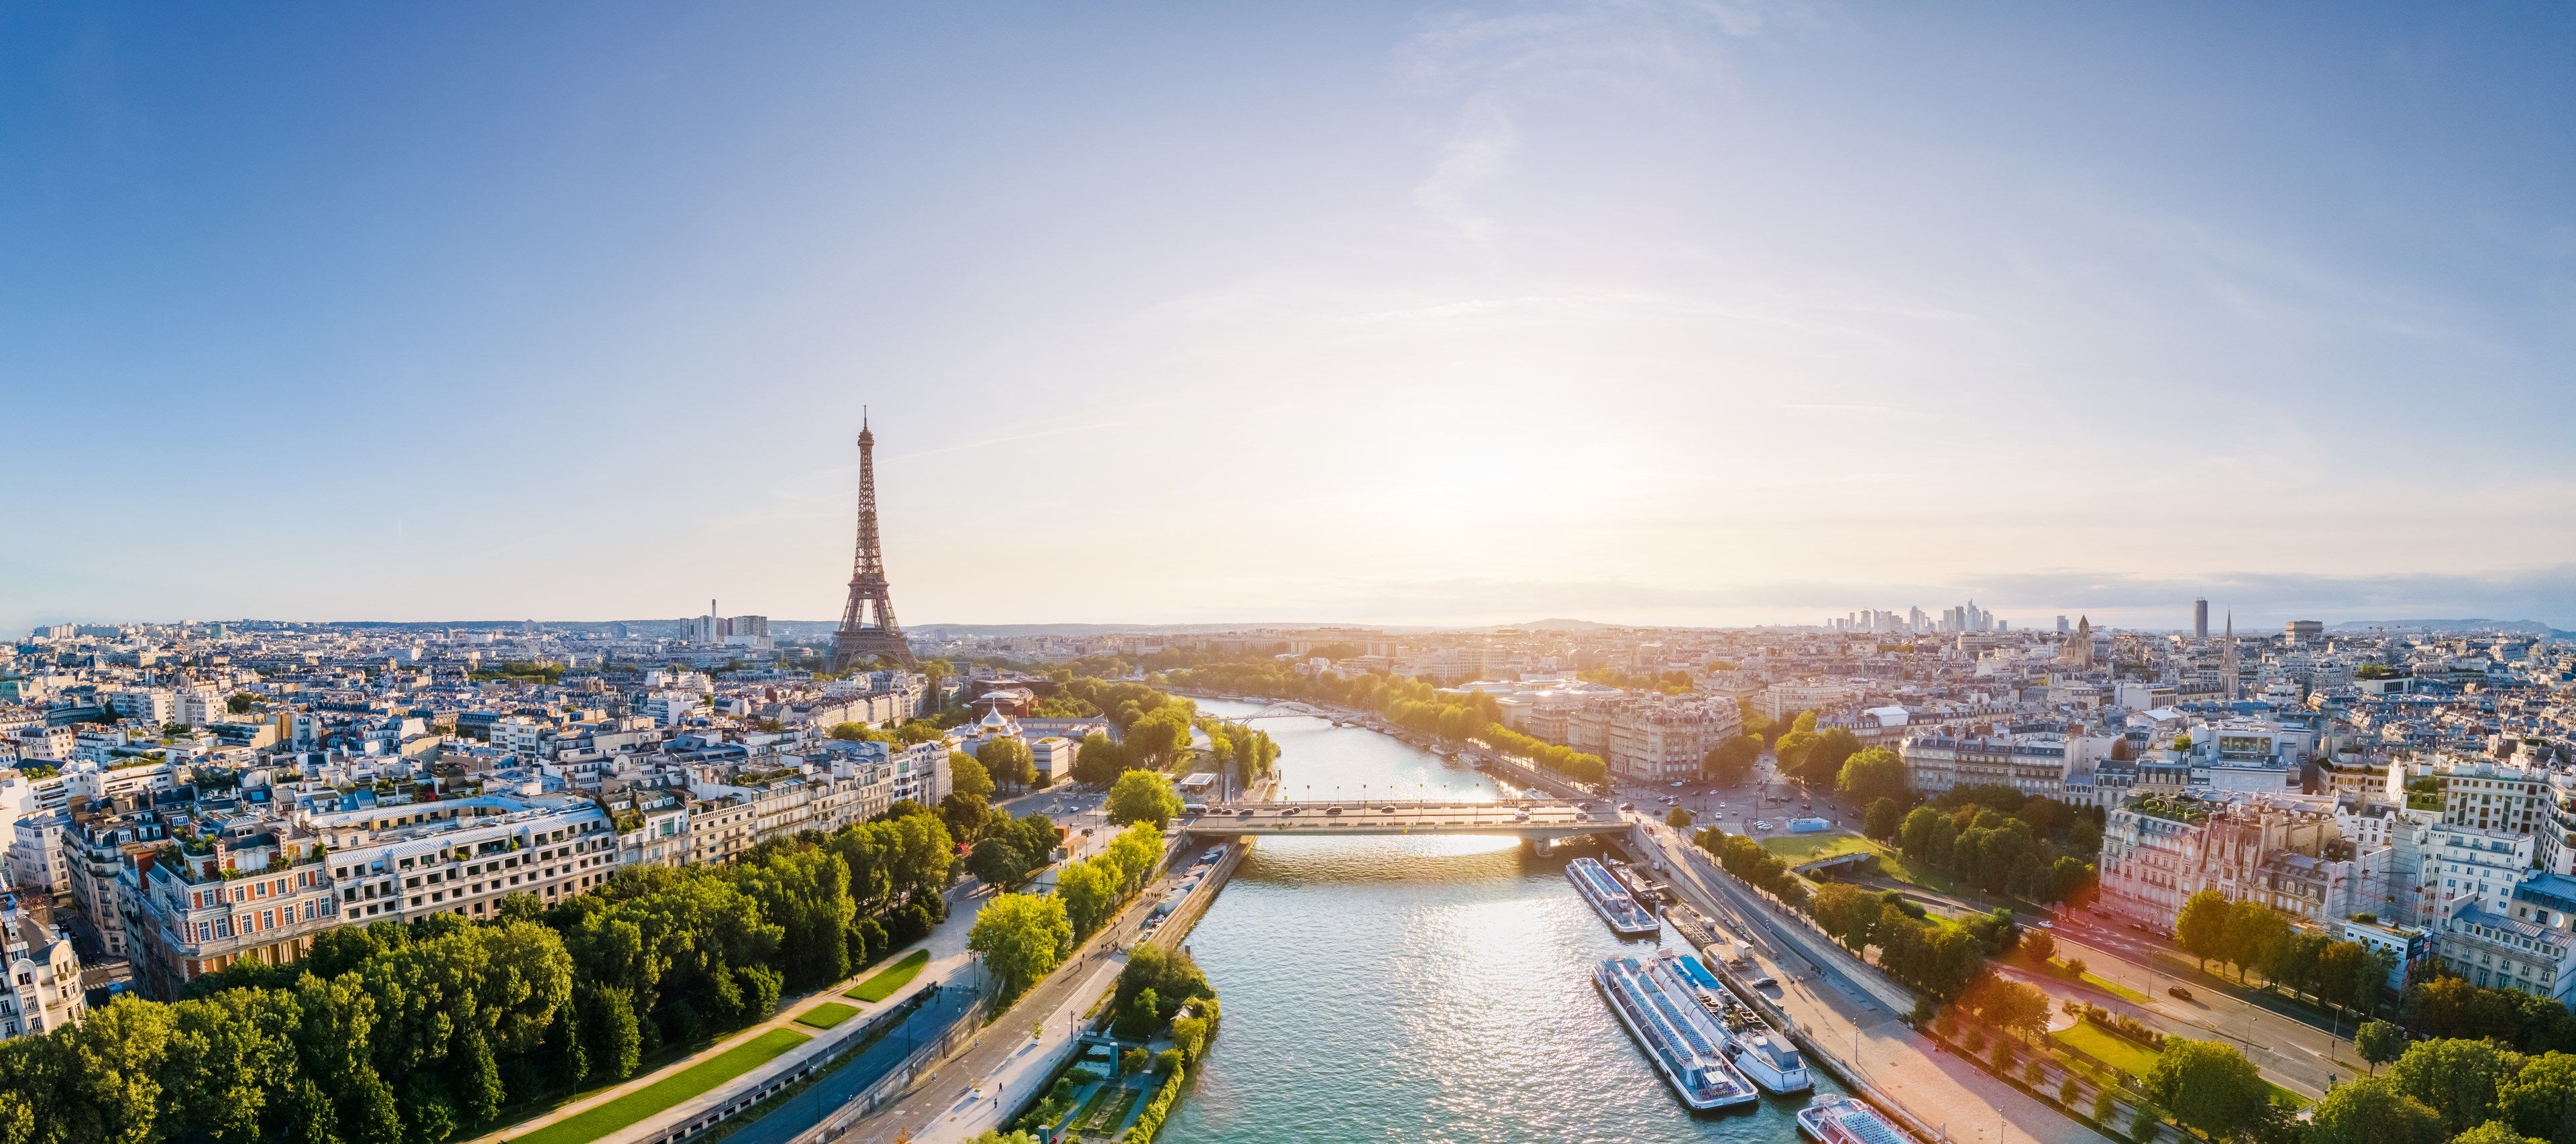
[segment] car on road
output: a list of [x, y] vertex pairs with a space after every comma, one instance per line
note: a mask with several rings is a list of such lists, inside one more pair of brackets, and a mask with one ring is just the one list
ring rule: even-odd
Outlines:
[[1768, 820], [1757, 820], [1751, 825], [1758, 830], [1769, 830], [1773, 828], [1773, 824]]
[[1322, 812], [1328, 816], [1339, 816], [1342, 812], [1342, 808], [1338, 806], [1329, 806]]
[[2166, 991], [2172, 996], [2183, 1001], [2194, 1001], [2193, 994], [2184, 987], [2177, 985], [2171, 987]]
[[1300, 808], [1291, 806], [1283, 809], [1279, 812], [1281, 816], [1293, 816], [1300, 813]]
[[[1247, 808], [1239, 811], [1237, 817], [1247, 819], [1255, 816], [1257, 811], [1251, 808]], [[1092, 832], [1087, 827], [1084, 831], [1085, 835]]]
[[1531, 817], [1530, 813], [1526, 810], [1520, 810], [1515, 815], [1515, 821], [1524, 822], [1530, 821]]
[[2054, 929], [2054, 925], [2053, 921], [2046, 919], [2041, 919], [2035, 923], [2039, 928], [2046, 929]]
[[1621, 811], [1634, 811], [1636, 808], [1634, 802], [1620, 804]]
[[1392, 814], [1397, 813], [1397, 807], [1390, 805], [1380, 807], [1381, 813]]

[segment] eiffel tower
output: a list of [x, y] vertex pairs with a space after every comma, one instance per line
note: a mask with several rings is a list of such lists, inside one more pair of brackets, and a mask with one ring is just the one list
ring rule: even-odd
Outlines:
[[889, 590], [880, 544], [872, 457], [874, 440], [863, 411], [863, 428], [857, 439], [862, 461], [857, 521], [857, 545], [846, 610], [835, 635], [831, 670], [838, 672], [873, 659], [881, 659], [910, 668], [918, 666], [891, 608]]

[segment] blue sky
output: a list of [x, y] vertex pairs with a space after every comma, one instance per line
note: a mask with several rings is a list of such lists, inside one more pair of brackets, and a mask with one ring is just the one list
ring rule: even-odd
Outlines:
[[626, 618], [724, 610], [829, 619], [846, 579], [859, 407], [873, 410], [897, 610], [909, 622], [1314, 620], [1749, 623], [1971, 598], [2029, 624], [2062, 612], [2168, 627], [2199, 594], [2253, 622], [2476, 615], [2576, 619], [2576, 12], [2539, 6], [1616, 5], [20, 6], [0, 10], [0, 417], [12, 479], [0, 512], [0, 631], [67, 618]]

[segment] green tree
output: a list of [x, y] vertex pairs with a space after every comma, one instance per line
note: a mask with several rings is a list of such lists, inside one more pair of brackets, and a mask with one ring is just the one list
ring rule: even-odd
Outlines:
[[2417, 1099], [2402, 1092], [2384, 1078], [2367, 1078], [2336, 1086], [2317, 1105], [2304, 1144], [2440, 1144], [2446, 1135], [2440, 1115]]
[[2449, 1132], [2458, 1133], [2495, 1117], [2499, 1091], [2508, 1079], [2516, 1079], [2525, 1064], [2521, 1055], [2490, 1041], [2450, 1038], [2421, 1041], [2409, 1047], [2391, 1067], [2390, 1084], [2440, 1113]]
[[1893, 840], [1897, 836], [1905, 811], [1895, 799], [1882, 797], [1868, 804], [1864, 817], [1864, 833], [1871, 838], [1884, 842]]
[[2265, 965], [2272, 950], [2288, 939], [2292, 931], [2286, 916], [2266, 905], [2251, 900], [2232, 903], [2224, 919], [2224, 959], [2238, 967], [2239, 977], [2242, 981], [2244, 968]]
[[2489, 1121], [2459, 1134], [2451, 1139], [2450, 1144], [2547, 1144], [2547, 1142], [2526, 1136], [2504, 1123], [2496, 1121]]
[[1884, 747], [1870, 747], [1851, 754], [1841, 765], [1836, 780], [1837, 788], [1856, 803], [1866, 805], [1882, 799], [1898, 801], [1910, 796], [1905, 764], [1897, 753]]
[[2229, 1136], [2254, 1123], [2269, 1100], [2269, 1091], [2254, 1066], [2232, 1047], [2216, 1042], [2168, 1036], [2156, 1061], [2143, 1080], [2147, 1096], [2158, 1105], [2171, 1110], [2176, 1121], [2214, 1139]]
[[1034, 785], [1037, 779], [1033, 753], [1026, 742], [1016, 737], [1003, 737], [990, 740], [978, 747], [975, 757], [988, 774], [989, 780], [1002, 782], [1025, 788]]
[[[1857, 736], [1848, 728], [1834, 727], [1817, 734], [1815, 743], [1806, 761], [1802, 776], [1815, 783], [1831, 782], [1837, 779], [1846, 761], [1861, 749]], [[1813, 722], [1810, 718], [1804, 725], [1812, 731]]]
[[1119, 776], [1110, 789], [1105, 805], [1108, 821], [1114, 824], [1150, 823], [1159, 830], [1181, 813], [1183, 804], [1168, 776], [1155, 771], [1131, 770]]
[[1112, 782], [1127, 769], [1120, 746], [1104, 734], [1094, 732], [1085, 737], [1075, 756], [1071, 774], [1074, 781], [1094, 786], [1103, 786]]
[[1085, 859], [1066, 864], [1057, 874], [1056, 895], [1064, 904], [1069, 919], [1078, 937], [1087, 937], [1099, 928], [1111, 914], [1120, 898], [1111, 874], [1103, 870], [1097, 859]]
[[228, 711], [232, 714], [244, 714], [249, 712], [256, 702], [255, 698], [247, 693], [234, 693], [226, 701]]
[[1679, 806], [1675, 806], [1669, 809], [1665, 817], [1667, 825], [1675, 829], [1688, 829], [1694, 821], [1694, 815], [1687, 809]]
[[1055, 898], [1001, 893], [986, 903], [968, 934], [967, 949], [981, 956], [1005, 1005], [1019, 996], [1027, 987], [1062, 963], [1074, 946], [1073, 929], [1062, 902]]
[[975, 844], [965, 863], [967, 871], [989, 885], [997, 887], [1015, 887], [1025, 880], [1031, 866], [1026, 856], [1009, 840], [997, 837], [986, 837]]
[[2043, 930], [2035, 930], [2022, 935], [2019, 948], [2022, 952], [2043, 965], [2053, 958], [2056, 952], [2057, 946], [2053, 935]]
[[1705, 778], [1720, 785], [1731, 786], [1739, 784], [1749, 775], [1761, 752], [1761, 739], [1739, 733], [1709, 749], [1703, 760]]
[[2504, 1119], [2521, 1134], [2560, 1144], [2576, 1143], [2576, 1055], [2553, 1050], [2527, 1059], [2516, 1075], [2499, 1086], [2498, 1105]]
[[959, 752], [951, 752], [948, 759], [951, 792], [981, 802], [988, 801], [996, 788], [994, 777], [982, 760]]
[[1777, 737], [1773, 749], [1779, 771], [1789, 777], [1804, 778], [1808, 776], [1807, 763], [1818, 742], [1818, 736], [1811, 730], [1792, 730]]
[[2190, 895], [2175, 919], [2175, 941], [2182, 949], [2198, 958], [2204, 970], [2211, 957], [2223, 958], [2228, 951], [2227, 934], [2230, 923], [2231, 903], [2217, 890], [2205, 889]]
[[2355, 1032], [2354, 1041], [2357, 1051], [2370, 1066], [2373, 1076], [2377, 1066], [2394, 1061], [2406, 1048], [2406, 1036], [2401, 1028], [2389, 1022], [2375, 1019], [2363, 1022]]
[[2127, 1133], [2129, 1139], [2139, 1144], [2148, 1144], [2160, 1136], [2164, 1114], [2152, 1105], [2142, 1103], [2134, 1107]]

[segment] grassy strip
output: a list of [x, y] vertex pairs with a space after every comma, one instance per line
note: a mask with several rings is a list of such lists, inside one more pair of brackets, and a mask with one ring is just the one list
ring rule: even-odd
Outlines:
[[2143, 1078], [2156, 1062], [2158, 1054], [2128, 1040], [2114, 1036], [2088, 1023], [2079, 1022], [2066, 1029], [2053, 1031], [2052, 1037], [2134, 1077]]
[[795, 1023], [818, 1029], [830, 1029], [846, 1021], [858, 1013], [857, 1007], [836, 1002], [826, 1002], [808, 1009], [794, 1018]]
[[[2052, 1032], [2050, 1036], [2135, 1077], [2142, 1078], [2153, 1068], [2160, 1054], [2102, 1030], [2088, 1023], [2079, 1022], [2070, 1028]], [[2264, 1083], [2274, 1102], [2295, 1109], [2304, 1108], [2311, 1102], [2307, 1099], [2265, 1079]]]
[[1767, 838], [1761, 841], [1760, 846], [1795, 865], [1856, 852], [1876, 852], [1877, 848], [1866, 839], [1853, 835], [1818, 833]]
[[882, 1001], [915, 978], [930, 960], [927, 950], [917, 950], [888, 967], [871, 976], [843, 995], [867, 1002]]
[[2088, 970], [2079, 978], [2085, 983], [2135, 1004], [2143, 1005], [2149, 1002], [2150, 998], [2142, 992], [2098, 976]]
[[679, 1073], [515, 1139], [513, 1144], [584, 1144], [709, 1091], [811, 1039], [805, 1034], [786, 1029], [774, 1029]]

